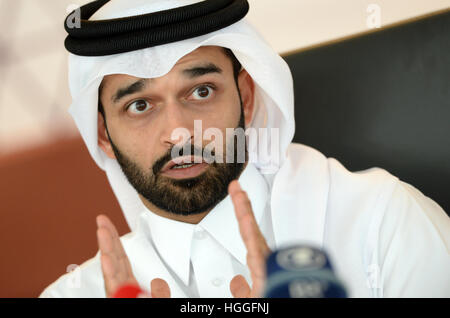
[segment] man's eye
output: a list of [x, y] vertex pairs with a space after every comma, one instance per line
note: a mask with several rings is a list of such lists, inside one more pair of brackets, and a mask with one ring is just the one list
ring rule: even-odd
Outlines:
[[194, 98], [199, 100], [208, 98], [211, 94], [213, 90], [213, 88], [209, 86], [203, 85], [195, 89], [193, 93]]
[[132, 113], [138, 114], [142, 113], [146, 111], [150, 108], [150, 104], [147, 101], [143, 100], [137, 100], [132, 103], [127, 107], [127, 111], [130, 110], [131, 110]]

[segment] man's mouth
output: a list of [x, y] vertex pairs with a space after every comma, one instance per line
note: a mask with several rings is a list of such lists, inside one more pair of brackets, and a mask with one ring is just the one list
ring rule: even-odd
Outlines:
[[171, 167], [170, 169], [182, 169], [186, 168], [191, 167], [196, 164], [189, 164], [177, 165], [179, 164], [176, 165]]
[[[162, 170], [161, 169], [161, 174], [170, 177], [178, 179], [195, 177], [204, 172], [209, 165], [203, 160], [203, 158], [191, 156], [187, 156], [185, 157], [180, 157], [172, 160], [164, 166]], [[195, 161], [200, 162], [196, 163]]]

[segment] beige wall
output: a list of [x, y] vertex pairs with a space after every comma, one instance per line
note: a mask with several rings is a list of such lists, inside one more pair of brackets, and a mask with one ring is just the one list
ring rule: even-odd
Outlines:
[[278, 52], [285, 52], [358, 33], [368, 31], [375, 12], [371, 5], [375, 5], [379, 8], [381, 27], [394, 23], [450, 7], [450, 0], [275, 0], [250, 0], [251, 8], [249, 18]]
[[[0, 0], [0, 77], [2, 81], [0, 88], [0, 155], [34, 145], [43, 143], [51, 139], [77, 134], [74, 124], [67, 112], [70, 101], [67, 83], [67, 55], [63, 47], [65, 32], [62, 25], [68, 4], [83, 4], [89, 2], [82, 0]], [[369, 4], [377, 4], [380, 11], [381, 27], [399, 21], [450, 7], [450, 0], [275, 0], [250, 0], [251, 11], [248, 17], [276, 51], [281, 53], [368, 30], [367, 21], [369, 14], [367, 10]]]

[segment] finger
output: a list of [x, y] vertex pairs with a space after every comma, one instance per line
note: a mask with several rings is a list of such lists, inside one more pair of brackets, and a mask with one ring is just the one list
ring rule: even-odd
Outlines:
[[118, 273], [119, 265], [116, 257], [111, 253], [113, 249], [112, 245], [112, 241], [108, 230], [102, 227], [97, 230], [97, 235], [98, 243], [101, 255], [100, 254], [101, 265], [105, 288], [106, 293], [107, 297], [111, 297], [111, 296], [119, 285], [117, 271]]
[[250, 271], [252, 282], [252, 288], [250, 297], [261, 297], [263, 292], [264, 286], [266, 279], [266, 262], [264, 256], [260, 253], [261, 254], [256, 253], [252, 253], [248, 252], [247, 255], [247, 261], [248, 267]]
[[229, 192], [232, 199], [239, 225], [239, 229], [247, 250], [247, 262], [251, 275], [253, 284], [251, 292], [251, 297], [261, 297], [263, 290], [266, 277], [266, 267], [265, 260], [270, 252], [268, 245], [258, 226], [252, 210], [251, 203], [246, 193], [241, 189], [237, 180], [233, 180], [229, 187]]
[[108, 229], [104, 227], [99, 227], [97, 230], [97, 235], [98, 245], [101, 253], [104, 254], [112, 255], [114, 252], [114, 245], [113, 240]]
[[113, 225], [105, 216], [99, 216], [97, 219], [98, 230], [97, 228], [97, 236], [99, 248], [101, 255], [101, 265], [107, 297], [111, 297], [120, 286], [127, 284], [138, 284], [131, 271], [131, 267], [124, 251], [122, 245]]
[[258, 264], [249, 265], [249, 267], [251, 274], [253, 285], [252, 283], [252, 288], [250, 293], [250, 297], [253, 298], [258, 298], [262, 297], [264, 291], [266, 279], [266, 266], [265, 262], [260, 262], [262, 263]]
[[270, 251], [264, 237], [261, 232], [257, 224], [252, 208], [251, 203], [245, 191], [242, 190], [237, 180], [233, 180], [229, 186], [229, 191], [234, 207], [236, 216], [238, 220], [241, 235], [246, 245], [259, 246], [258, 250], [262, 251], [266, 256]]
[[102, 256], [108, 256], [103, 258], [108, 260], [108, 262], [112, 265], [107, 268], [110, 268], [109, 274], [106, 278], [110, 279], [122, 277], [125, 280], [127, 275], [126, 267], [122, 263], [118, 254], [116, 245], [115, 240], [112, 234], [110, 229], [99, 221], [98, 224], [99, 227], [97, 231], [97, 235], [99, 248]]
[[123, 249], [121, 244], [116, 244], [120, 242], [120, 238], [118, 233], [115, 227], [108, 217], [105, 215], [98, 215], [96, 221], [97, 219], [97, 225], [100, 229], [102, 227], [107, 229], [109, 232], [113, 240], [115, 252], [117, 255], [124, 256], [122, 255], [126, 253]]
[[231, 280], [230, 285], [230, 290], [234, 298], [246, 298], [250, 297], [250, 294], [251, 290], [246, 280], [245, 279], [242, 275], [237, 275]]
[[270, 250], [263, 235], [262, 234], [258, 226], [252, 210], [251, 203], [245, 191], [241, 189], [237, 180], [233, 180], [229, 186], [229, 191], [234, 207], [239, 226], [240, 232], [248, 252], [260, 254], [261, 252], [264, 258], [269, 254]]
[[114, 225], [111, 221], [106, 215], [101, 214], [97, 216], [96, 220], [99, 227], [104, 227], [108, 228], [111, 232], [112, 235], [115, 236], [119, 237], [119, 235]]
[[156, 278], [151, 281], [151, 296], [154, 298], [170, 298], [170, 290], [169, 286], [165, 280], [158, 278]]
[[107, 229], [111, 238], [112, 249], [110, 252], [117, 260], [117, 265], [120, 269], [119, 274], [126, 276], [132, 276], [132, 272], [131, 265], [129, 261], [125, 251], [123, 247], [118, 233], [115, 227], [108, 217], [104, 215], [98, 215], [97, 218], [97, 224], [99, 228], [103, 228]]
[[102, 255], [100, 256], [101, 260], [101, 265], [104, 282], [106, 297], [111, 297], [120, 286], [120, 283], [116, 280], [114, 265], [109, 255]]
[[104, 228], [99, 228], [97, 231], [97, 236], [99, 248], [101, 254], [102, 266], [103, 273], [105, 277], [106, 282], [106, 278], [111, 279], [115, 278], [118, 267], [117, 261], [112, 252], [113, 250], [113, 244], [108, 230]]

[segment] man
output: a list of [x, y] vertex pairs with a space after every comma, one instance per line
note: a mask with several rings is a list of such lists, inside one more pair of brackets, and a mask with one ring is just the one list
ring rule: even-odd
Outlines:
[[[93, 3], [86, 14], [98, 24], [85, 23], [79, 30], [70, 30], [66, 46], [70, 52], [70, 80], [73, 102], [71, 112], [94, 160], [105, 171], [133, 232], [119, 238], [113, 225], [105, 215], [97, 216], [99, 253], [76, 271], [63, 276], [45, 290], [41, 297], [109, 297], [122, 285], [133, 282], [156, 297], [262, 297], [265, 279], [265, 259], [271, 250], [294, 244], [312, 244], [327, 251], [339, 277], [344, 282], [351, 297], [450, 296], [450, 220], [438, 205], [415, 189], [379, 168], [351, 174], [334, 159], [328, 159], [315, 150], [303, 145], [291, 143], [294, 131], [292, 81], [288, 67], [281, 59], [242, 18], [246, 1], [167, 1], [114, 0]], [[250, 140], [242, 149], [238, 142], [244, 129], [254, 128], [260, 144], [271, 150], [265, 158]], [[146, 24], [151, 31], [135, 29]], [[266, 138], [259, 135], [261, 127], [267, 133]], [[226, 134], [231, 127], [237, 135]], [[213, 149], [209, 147], [213, 138], [215, 142]]]

